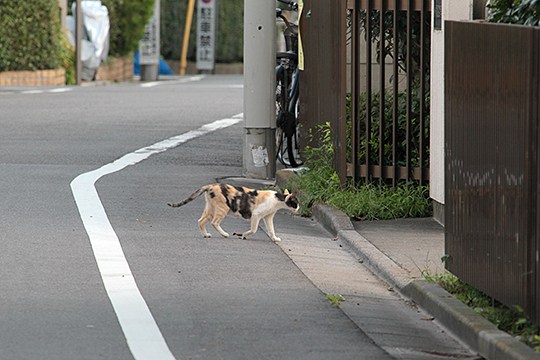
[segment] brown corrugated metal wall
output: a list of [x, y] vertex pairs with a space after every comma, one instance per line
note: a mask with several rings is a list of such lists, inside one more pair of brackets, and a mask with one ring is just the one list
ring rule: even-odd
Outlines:
[[537, 276], [540, 225], [538, 208], [539, 174], [538, 142], [539, 87], [539, 68], [540, 28], [471, 22], [445, 22], [445, 128], [446, 178], [445, 211], [447, 268], [457, 276], [509, 306], [519, 305], [540, 324], [539, 280]]

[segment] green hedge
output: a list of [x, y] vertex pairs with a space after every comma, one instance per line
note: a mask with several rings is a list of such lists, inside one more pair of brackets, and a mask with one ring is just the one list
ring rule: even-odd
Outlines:
[[[243, 0], [227, 0], [218, 2], [218, 13], [216, 37], [216, 61], [222, 63], [242, 62], [243, 58]], [[161, 0], [161, 54], [165, 59], [176, 60], [180, 60], [185, 23], [186, 19], [187, 1], [169, 0]], [[196, 57], [196, 10], [195, 8], [190, 36], [190, 40], [188, 52], [188, 60], [194, 61]]]
[[102, 0], [102, 4], [108, 8], [110, 21], [110, 45], [109, 56], [125, 56], [134, 52], [138, 47], [139, 42], [143, 36], [145, 27], [153, 13], [154, 0]]
[[62, 66], [61, 54], [63, 46], [58, 4], [58, 0], [27, 0], [23, 1], [5, 0], [0, 0], [0, 71], [10, 71], [56, 69]]

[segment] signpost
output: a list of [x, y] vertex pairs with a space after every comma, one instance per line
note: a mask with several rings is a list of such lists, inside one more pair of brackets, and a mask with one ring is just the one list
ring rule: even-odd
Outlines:
[[154, 8], [154, 12], [148, 24], [146, 25], [143, 38], [139, 43], [139, 55], [140, 75], [141, 81], [154, 81], [158, 79], [159, 70], [160, 48], [160, 37], [159, 33], [160, 29], [160, 0], [155, 0]]
[[197, 70], [205, 72], [213, 72], [215, 61], [215, 38], [216, 16], [216, 4], [217, 0], [198, 0], [197, 27]]

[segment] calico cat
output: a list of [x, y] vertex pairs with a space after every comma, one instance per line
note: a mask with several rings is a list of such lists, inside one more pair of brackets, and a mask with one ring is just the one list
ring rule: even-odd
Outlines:
[[230, 213], [237, 215], [245, 219], [251, 219], [251, 229], [243, 233], [233, 233], [233, 235], [238, 236], [244, 239], [249, 235], [253, 234], [257, 231], [260, 220], [263, 219], [271, 239], [276, 243], [282, 240], [275, 235], [273, 220], [275, 213], [280, 209], [287, 209], [295, 212], [299, 212], [299, 204], [295, 194], [289, 194], [287, 190], [283, 193], [270, 190], [258, 190], [225, 184], [210, 184], [202, 187], [196, 191], [186, 199], [178, 203], [169, 203], [168, 205], [172, 207], [180, 207], [192, 201], [204, 193], [206, 202], [206, 205], [201, 217], [198, 221], [198, 225], [203, 237], [208, 238], [212, 236], [206, 229], [206, 223], [209, 221], [220, 234], [225, 237], [229, 237], [229, 234], [222, 229], [220, 225], [224, 218]]

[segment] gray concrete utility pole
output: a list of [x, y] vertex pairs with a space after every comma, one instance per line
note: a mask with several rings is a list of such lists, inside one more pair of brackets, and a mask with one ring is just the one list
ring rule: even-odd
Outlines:
[[276, 166], [275, 155], [276, 142], [275, 137], [275, 74], [276, 52], [275, 2], [266, 0], [244, 0], [244, 152], [243, 157], [244, 169], [244, 176], [259, 179], [271, 179], [275, 177]]

